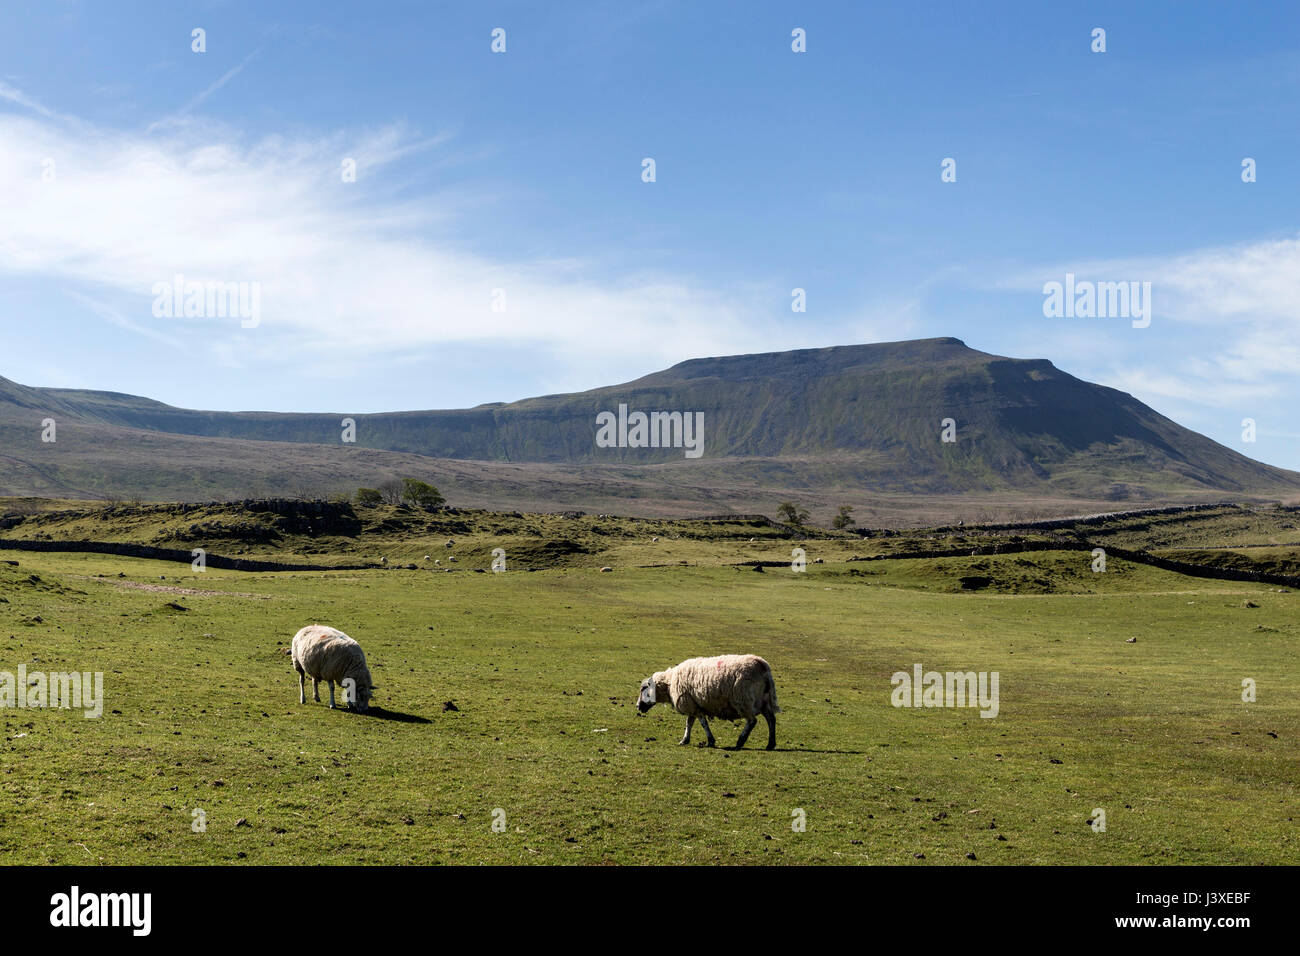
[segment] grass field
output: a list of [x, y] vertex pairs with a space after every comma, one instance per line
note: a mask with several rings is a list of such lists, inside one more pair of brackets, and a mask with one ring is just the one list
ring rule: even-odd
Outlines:
[[[102, 555], [0, 553], [0, 669], [103, 671], [106, 703], [100, 720], [61, 710], [0, 710], [0, 859], [12, 863], [778, 863], [1300, 863], [1298, 594], [1263, 585], [1199, 580], [1113, 559], [1104, 575], [1089, 572], [1086, 552], [924, 560], [845, 561], [863, 542], [807, 540], [808, 572], [731, 567], [732, 559], [789, 560], [789, 541], [699, 538], [621, 540], [550, 570], [471, 573], [490, 564], [489, 532], [457, 546], [459, 574], [399, 569], [253, 574]], [[744, 752], [677, 747], [685, 720], [662, 706], [638, 717], [634, 702], [639, 679], [689, 656], [729, 652], [757, 652], [773, 663], [781, 704], [777, 752], [765, 752], [762, 722]], [[371, 715], [297, 703], [297, 679], [283, 650], [298, 627], [314, 621], [338, 626], [363, 643], [379, 688]], [[892, 707], [891, 674], [923, 668], [1000, 673], [1000, 712], [991, 720], [972, 709]], [[730, 746], [739, 726], [714, 724], [720, 746]], [[1242, 679], [1257, 681], [1258, 701], [1242, 703]], [[972, 574], [989, 579], [983, 591], [961, 593]], [[1106, 811], [1105, 833], [1088, 825], [1095, 807]], [[193, 809], [205, 811], [206, 833], [192, 831]], [[401, 557], [420, 562], [430, 537]]]

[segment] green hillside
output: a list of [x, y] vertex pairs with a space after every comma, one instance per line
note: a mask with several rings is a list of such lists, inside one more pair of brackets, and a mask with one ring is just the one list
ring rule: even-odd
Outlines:
[[[665, 513], [671, 502], [685, 501], [689, 512], [731, 510], [794, 495], [826, 508], [836, 500], [857, 506], [883, 495], [1012, 496], [1102, 502], [1207, 501], [1226, 496], [1260, 496], [1290, 500], [1300, 497], [1300, 475], [1259, 463], [1181, 426], [1126, 394], [1075, 378], [1044, 360], [1012, 360], [977, 351], [952, 338], [691, 360], [622, 385], [468, 409], [357, 415], [341, 410], [298, 414], [189, 410], [117, 393], [31, 388], [0, 380], [0, 493], [70, 496], [124, 495], [188, 499], [292, 492], [298, 482], [318, 493], [340, 492], [399, 473], [431, 475], [457, 490], [485, 492], [470, 504], [603, 508], [616, 501], [644, 504], [643, 513]], [[630, 411], [703, 414], [703, 456], [688, 459], [683, 448], [597, 447], [597, 414]], [[39, 421], [53, 416], [69, 441], [57, 447], [40, 443]], [[341, 442], [343, 418], [356, 421], [355, 444]], [[942, 422], [952, 419], [956, 441], [941, 441]], [[550, 472], [502, 471], [506, 465], [551, 468]]]

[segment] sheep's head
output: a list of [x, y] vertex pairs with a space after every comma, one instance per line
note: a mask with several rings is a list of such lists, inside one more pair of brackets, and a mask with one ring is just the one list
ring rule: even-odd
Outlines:
[[377, 689], [377, 685], [369, 684], [358, 684], [351, 678], [346, 678], [344, 682], [345, 698], [349, 708], [359, 712], [366, 712], [369, 708], [373, 692]]
[[667, 693], [662, 671], [657, 673], [641, 681], [638, 703], [638, 711], [643, 714], [650, 710], [660, 699], [661, 693]]

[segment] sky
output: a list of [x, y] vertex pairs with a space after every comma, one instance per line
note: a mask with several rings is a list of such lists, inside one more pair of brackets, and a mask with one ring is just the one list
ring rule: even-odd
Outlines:
[[[1046, 359], [1075, 376], [1115, 387], [1250, 457], [1300, 470], [1300, 191], [1300, 5], [1272, 3], [763, 3], [93, 2], [0, 5], [0, 375], [23, 384], [123, 391], [190, 408], [351, 412], [460, 407], [621, 383], [689, 358], [949, 335], [999, 355]], [[1150, 290], [1149, 315], [1046, 316], [1045, 283], [1132, 282]], [[179, 275], [182, 282], [243, 284], [245, 315], [191, 314], [160, 301]]]

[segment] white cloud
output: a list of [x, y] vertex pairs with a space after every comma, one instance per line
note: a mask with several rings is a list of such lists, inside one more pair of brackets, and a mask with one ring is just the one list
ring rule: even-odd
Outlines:
[[[274, 137], [245, 145], [232, 129], [192, 117], [170, 121], [153, 135], [110, 130], [59, 117], [10, 87], [0, 87], [1, 97], [37, 115], [0, 112], [0, 273], [52, 278], [97, 304], [94, 311], [122, 327], [189, 339], [215, 360], [244, 363], [297, 357], [402, 354], [450, 343], [505, 343], [534, 346], [557, 355], [580, 352], [582, 365], [635, 356], [647, 372], [660, 359], [748, 351], [790, 337], [779, 317], [786, 293], [718, 290], [686, 277], [660, 274], [612, 274], [599, 264], [581, 260], [519, 261], [477, 253], [435, 236], [441, 223], [461, 213], [456, 197], [405, 198], [396, 188], [396, 161], [443, 146], [445, 136], [421, 139], [394, 125], [355, 138], [339, 134], [313, 139]], [[247, 331], [229, 319], [155, 319], [151, 288], [179, 274], [190, 280], [261, 283], [261, 326]], [[345, 156], [358, 160], [357, 183], [341, 182], [340, 165]], [[492, 289], [505, 289], [506, 312], [490, 311]], [[55, 159], [56, 179], [41, 181], [44, 159]], [[817, 330], [834, 339], [833, 322]]]
[[[1266, 401], [1291, 391], [1300, 356], [1300, 238], [1276, 238], [1162, 256], [1060, 263], [1017, 274], [996, 283], [997, 288], [1019, 290], [1041, 302], [1042, 284], [1073, 272], [1078, 279], [1151, 282], [1153, 323], [1149, 329], [1109, 328], [1107, 319], [1041, 319], [1056, 334], [1079, 338], [1082, 349], [1098, 367], [1108, 367], [1103, 379], [1138, 396], [1158, 396], [1200, 406]], [[1150, 355], [1149, 365], [1135, 364], [1131, 352]]]
[[1038, 267], [996, 282], [997, 287], [1040, 291], [1044, 282], [1062, 279], [1066, 272], [1073, 272], [1078, 279], [1151, 281], [1156, 302], [1156, 319], [1210, 325], [1243, 319], [1253, 321], [1277, 319], [1300, 325], [1300, 315], [1292, 308], [1300, 293], [1300, 238], [1280, 238], [1190, 251], [1174, 255], [1070, 262]]

